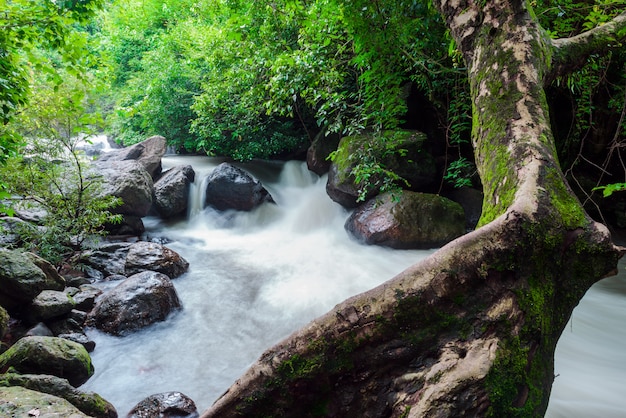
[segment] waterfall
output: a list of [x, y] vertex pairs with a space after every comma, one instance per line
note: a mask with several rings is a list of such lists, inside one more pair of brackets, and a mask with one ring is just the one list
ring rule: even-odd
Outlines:
[[[113, 337], [92, 329], [87, 334], [98, 344], [92, 355], [96, 374], [81, 388], [98, 393], [115, 405], [123, 417], [135, 404], [151, 394], [168, 391], [181, 391], [193, 399], [201, 412], [208, 407], [269, 347], [348, 297], [376, 286], [432, 253], [424, 250], [396, 250], [358, 244], [342, 229], [349, 212], [327, 198], [325, 190], [326, 178], [310, 173], [303, 162], [237, 164], [259, 179], [273, 196], [276, 204], [266, 204], [252, 212], [222, 213], [202, 207], [205, 177], [223, 160], [198, 157], [169, 156], [163, 159], [164, 168], [190, 163], [196, 171], [196, 180], [191, 190], [188, 220], [169, 223], [154, 218], [145, 220], [149, 235], [166, 237], [172, 241], [167, 245], [191, 262], [189, 272], [173, 281], [183, 305], [182, 309], [163, 322], [123, 337]], [[556, 380], [547, 417], [616, 417], [626, 411], [623, 379], [626, 374], [626, 333], [615, 332], [626, 322], [626, 285], [623, 275], [599, 283], [591, 289], [576, 311], [559, 344], [556, 361]]]

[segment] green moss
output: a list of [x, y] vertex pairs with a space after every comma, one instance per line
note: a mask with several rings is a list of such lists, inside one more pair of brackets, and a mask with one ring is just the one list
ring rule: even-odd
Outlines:
[[560, 219], [563, 223], [564, 228], [572, 230], [583, 226], [587, 223], [584, 209], [578, 200], [568, 189], [556, 168], [552, 168], [547, 171], [546, 175], [546, 179], [549, 185], [550, 201], [552, 205], [559, 215], [556, 219]]
[[[538, 398], [541, 399], [540, 390], [529, 377], [527, 366], [529, 349], [521, 345], [519, 337], [515, 336], [500, 345], [498, 354], [490, 371], [486, 378], [486, 384], [491, 404], [486, 417], [528, 418], [537, 416]], [[528, 400], [520, 406], [516, 406], [516, 402], [521, 402], [520, 396], [528, 390]]]
[[436, 309], [423, 303], [423, 299], [417, 296], [407, 297], [399, 301], [393, 320], [387, 330], [393, 332], [399, 331], [402, 338], [412, 345], [418, 347], [429, 347], [431, 342], [443, 331], [455, 332], [461, 334], [463, 330], [467, 330], [470, 326], [465, 319], [458, 317], [454, 314], [441, 309]]

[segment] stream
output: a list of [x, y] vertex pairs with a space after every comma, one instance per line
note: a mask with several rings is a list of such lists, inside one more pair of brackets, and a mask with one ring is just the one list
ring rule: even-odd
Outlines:
[[[431, 254], [434, 250], [396, 250], [359, 244], [350, 238], [342, 226], [350, 213], [329, 199], [325, 191], [326, 178], [310, 173], [303, 162], [258, 163], [239, 165], [260, 180], [272, 195], [277, 205], [264, 205], [251, 213], [222, 213], [202, 208], [202, 179], [222, 161], [205, 157], [168, 156], [163, 159], [164, 168], [190, 163], [196, 172], [196, 182], [192, 186], [188, 220], [167, 223], [155, 218], [144, 218], [148, 238], [165, 238], [171, 241], [166, 245], [190, 261], [189, 272], [173, 281], [183, 306], [165, 321], [123, 337], [115, 337], [90, 329], [87, 335], [97, 343], [92, 356], [96, 374], [80, 389], [96, 392], [115, 405], [121, 418], [135, 405], [150, 394], [179, 390], [194, 400], [200, 413], [207, 408], [269, 347], [348, 297], [374, 287]], [[546, 418], [626, 417], [626, 294], [626, 267], [620, 264], [620, 275], [600, 282], [593, 286], [576, 309], [558, 344], [555, 362], [555, 381]]]

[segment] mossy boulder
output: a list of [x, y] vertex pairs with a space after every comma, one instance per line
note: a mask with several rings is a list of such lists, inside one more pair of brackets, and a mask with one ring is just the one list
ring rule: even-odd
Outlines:
[[345, 227], [354, 237], [367, 244], [372, 244], [402, 249], [417, 248], [425, 249], [439, 247], [460, 236], [465, 232], [465, 218], [463, 209], [459, 204], [438, 195], [404, 191], [398, 194], [385, 193], [374, 198], [355, 210], [346, 222]]
[[89, 416], [81, 412], [66, 400], [59, 397], [16, 386], [4, 388], [0, 387], [0, 416], [7, 417], [31, 417], [38, 416], [41, 418], [63, 417], [64, 418], [89, 418]]
[[118, 414], [113, 405], [94, 392], [85, 392], [71, 386], [67, 380], [55, 376], [45, 375], [23, 375], [12, 373], [7, 373], [0, 376], [0, 387], [4, 387], [19, 386], [28, 389], [62, 398], [69, 402], [83, 413], [96, 418], [117, 418]]
[[40, 321], [46, 321], [51, 319], [60, 317], [71, 312], [75, 305], [73, 298], [67, 293], [63, 291], [47, 290], [43, 290], [40, 294], [35, 297], [26, 315], [31, 321], [33, 323]]
[[14, 309], [29, 303], [43, 290], [49, 289], [56, 290], [60, 290], [65, 286], [55, 277], [47, 275], [33, 260], [40, 260], [39, 257], [29, 254], [14, 250], [0, 249], [0, 305], [4, 307], [10, 312]]
[[429, 191], [437, 176], [434, 158], [424, 147], [427, 137], [422, 132], [397, 130], [351, 136], [342, 138], [330, 168], [326, 190], [331, 199], [348, 208], [354, 208], [358, 206], [357, 200], [361, 189], [366, 188], [365, 199], [377, 196], [384, 181], [380, 174], [373, 173], [368, 179], [369, 186], [363, 181], [355, 183], [354, 169], [360, 164], [391, 171], [408, 181], [411, 186], [407, 186], [402, 182], [398, 182], [397, 186], [416, 191]]
[[19, 373], [30, 374], [47, 374], [67, 379], [74, 386], [79, 386], [84, 383], [93, 375], [94, 371], [89, 354], [81, 344], [61, 338], [44, 336], [27, 336], [19, 340], [0, 356], [0, 371], [5, 371], [11, 367]]
[[43, 271], [46, 276], [48, 283], [46, 289], [51, 290], [62, 290], [66, 287], [66, 282], [65, 280], [58, 271], [55, 266], [48, 261], [41, 257], [35, 254], [30, 252], [23, 253], [29, 260]]

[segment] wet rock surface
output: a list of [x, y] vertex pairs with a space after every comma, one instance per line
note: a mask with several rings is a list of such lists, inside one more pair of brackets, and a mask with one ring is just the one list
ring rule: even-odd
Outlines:
[[145, 271], [134, 275], [123, 281], [113, 289], [103, 294], [96, 304], [88, 319], [88, 323], [105, 332], [115, 335], [122, 335], [149, 325], [155, 322], [162, 321], [174, 310], [181, 306], [177, 293], [169, 277], [161, 273], [150, 271]]
[[274, 201], [272, 197], [259, 181], [243, 170], [228, 163], [222, 163], [207, 177], [206, 184], [205, 206], [210, 206], [221, 211], [227, 210], [250, 211], [264, 203], [268, 202], [273, 203]]

